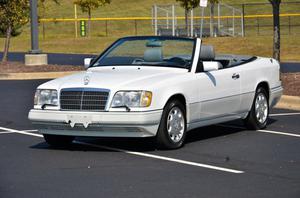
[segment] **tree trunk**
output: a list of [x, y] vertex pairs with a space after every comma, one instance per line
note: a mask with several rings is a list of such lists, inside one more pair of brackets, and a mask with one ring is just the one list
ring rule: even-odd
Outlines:
[[189, 10], [185, 9], [185, 26], [186, 36], [188, 36], [189, 30], [189, 25], [188, 20], [189, 22], [188, 18], [188, 14]]
[[270, 3], [272, 3], [273, 11], [273, 21], [274, 25], [273, 32], [274, 30], [273, 43], [273, 58], [278, 59], [276, 60], [280, 61], [280, 15], [279, 17], [280, 11], [280, 1], [274, 1], [274, 0]]
[[10, 24], [7, 28], [6, 33], [6, 38], [5, 43], [3, 56], [2, 58], [2, 62], [6, 62], [7, 61], [8, 51], [9, 51], [10, 41], [12, 29], [12, 28]]
[[89, 7], [88, 12], [88, 36], [90, 39], [91, 35], [91, 10]]
[[216, 4], [212, 3], [210, 5], [210, 37], [214, 37], [215, 33], [214, 17], [214, 5]]

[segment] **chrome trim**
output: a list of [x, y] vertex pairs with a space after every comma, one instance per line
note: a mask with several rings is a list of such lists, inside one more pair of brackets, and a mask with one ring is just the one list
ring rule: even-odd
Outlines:
[[[99, 112], [108, 111], [109, 107], [109, 100], [111, 92], [109, 89], [102, 88], [98, 88], [80, 87], [75, 87], [73, 88], [62, 88], [59, 93], [59, 99], [58, 97], [59, 103], [59, 110], [64, 111], [80, 111], [95, 112]], [[77, 109], [62, 109], [61, 106], [61, 94], [63, 91], [67, 91], [65, 92], [72, 91], [76, 91], [80, 92], [80, 91], [84, 93], [85, 92], [104, 92], [108, 93], [106, 102], [105, 106], [103, 110], [95, 110]], [[83, 96], [83, 94], [81, 94], [81, 100], [80, 98], [81, 105], [80, 103], [80, 108], [82, 108]]]

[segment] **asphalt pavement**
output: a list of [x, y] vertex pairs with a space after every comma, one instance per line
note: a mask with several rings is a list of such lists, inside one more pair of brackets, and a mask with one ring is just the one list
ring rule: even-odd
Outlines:
[[[47, 53], [48, 55], [48, 60], [49, 64], [64, 65], [70, 65], [81, 66], [85, 63], [83, 62], [84, 58], [92, 58], [97, 56], [98, 55], [88, 54], [73, 54], [53, 53]], [[281, 71], [284, 73], [292, 72], [292, 73], [296, 72], [300, 72], [300, 62], [282, 62], [281, 65]], [[24, 52], [11, 52], [13, 53], [9, 53], [8, 58], [11, 61], [15, 61], [24, 62], [24, 58], [25, 54]], [[0, 54], [0, 58], [1, 60], [3, 54], [1, 52]]]
[[71, 147], [59, 149], [54, 149], [48, 146], [33, 127], [27, 118], [28, 111], [33, 105], [33, 95], [36, 87], [46, 80], [30, 80], [26, 81], [0, 81], [0, 151], [0, 198], [36, 197], [40, 198], [61, 197], [107, 197], [133, 197], [196, 198], [202, 197], [213, 198], [245, 198], [249, 197], [280, 198], [300, 198], [300, 127], [299, 123], [300, 112], [276, 109], [272, 110], [270, 122], [266, 130], [252, 131], [245, 130], [239, 121], [199, 128], [188, 133], [186, 145], [182, 149], [168, 151], [156, 150], [152, 143], [152, 139], [94, 138], [77, 138]]

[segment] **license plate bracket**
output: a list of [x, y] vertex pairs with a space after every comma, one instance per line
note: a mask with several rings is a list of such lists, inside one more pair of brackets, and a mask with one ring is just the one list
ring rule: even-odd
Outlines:
[[91, 116], [85, 115], [67, 115], [67, 119], [66, 122], [69, 123], [72, 128], [74, 128], [76, 124], [80, 124], [84, 126], [84, 128], [88, 128], [89, 124], [93, 123], [92, 122], [92, 120]]

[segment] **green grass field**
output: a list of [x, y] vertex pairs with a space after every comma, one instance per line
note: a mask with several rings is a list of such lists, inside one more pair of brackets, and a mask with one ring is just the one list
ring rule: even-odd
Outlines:
[[[105, 21], [92, 21], [92, 38], [74, 38], [74, 22], [52, 22], [44, 23], [45, 30], [43, 35], [43, 31], [42, 24], [40, 24], [40, 48], [45, 52], [80, 53], [99, 53], [112, 42], [121, 36], [136, 35], [152, 35], [153, 31], [150, 20], [140, 20], [136, 21], [133, 20], [129, 21], [107, 21], [107, 30]], [[204, 42], [213, 44], [216, 48], [218, 53], [252, 54], [262, 56], [272, 56], [272, 27], [260, 27], [259, 32], [256, 25], [257, 19], [247, 19], [245, 25], [254, 25], [246, 29], [246, 37], [236, 37], [234, 38], [224, 37], [204, 39]], [[112, 0], [111, 4], [93, 11], [93, 17], [140, 17], [151, 16], [151, 8], [153, 4], [170, 4], [175, 3], [175, 0]], [[300, 53], [295, 53], [300, 51], [300, 41], [299, 37], [300, 33], [300, 17], [291, 17], [289, 22], [287, 17], [281, 19], [282, 24], [286, 24], [291, 23], [299, 26], [290, 28], [282, 27], [282, 60], [293, 60], [300, 61]], [[57, 5], [50, 1], [47, 1], [47, 9], [45, 14], [45, 18], [74, 18], [74, 9], [72, 0], [60, 0], [60, 5]], [[30, 34], [29, 24], [23, 28], [23, 32], [19, 37], [12, 38], [11, 47], [11, 51], [28, 51], [30, 48]], [[271, 14], [272, 10], [270, 5], [252, 6], [245, 6], [245, 14]], [[281, 7], [281, 13], [300, 13], [300, 4], [283, 4]], [[232, 4], [251, 3], [255, 2], [264, 3], [268, 3], [268, 0], [222, 0], [221, 2]], [[272, 24], [272, 17], [265, 19], [260, 19], [260, 24]], [[78, 9], [78, 17], [87, 17], [87, 15]], [[4, 39], [0, 37], [0, 45], [3, 47]], [[294, 2], [294, 0], [283, 0], [283, 2]]]

